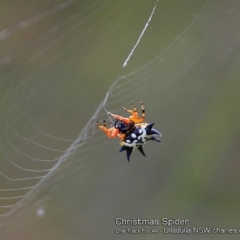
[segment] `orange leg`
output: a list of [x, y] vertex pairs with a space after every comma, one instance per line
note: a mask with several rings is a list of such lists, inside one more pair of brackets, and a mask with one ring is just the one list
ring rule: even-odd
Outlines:
[[102, 126], [97, 120], [97, 123], [98, 127], [106, 133], [109, 138], [113, 138], [119, 135], [119, 130], [113, 127], [109, 128], [106, 127], [106, 123], [104, 119], [103, 124]]
[[[129, 118], [129, 120], [130, 120], [136, 123], [143, 122], [145, 118], [145, 111], [142, 101], [141, 103], [141, 99], [140, 101], [139, 99], [142, 111], [142, 117], [140, 118], [138, 117], [138, 113], [136, 107], [135, 108], [134, 104], [131, 104], [133, 108], [133, 110], [129, 110], [123, 107], [121, 108], [124, 110], [132, 114]], [[119, 120], [121, 120], [120, 118]]]
[[125, 138], [126, 134], [121, 133], [120, 135], [119, 133], [119, 137], [121, 140], [122, 142]]
[[132, 121], [128, 118], [125, 118], [121, 116], [113, 114], [109, 112], [109, 115], [118, 120], [122, 121], [127, 124], [128, 124]]

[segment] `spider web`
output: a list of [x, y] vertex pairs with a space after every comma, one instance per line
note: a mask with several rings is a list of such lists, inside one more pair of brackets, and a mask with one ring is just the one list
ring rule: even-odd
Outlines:
[[[8, 1], [2, 9], [0, 25], [1, 56], [0, 63], [1, 71], [0, 146], [1, 150], [0, 175], [0, 207], [2, 234], [5, 239], [10, 236], [19, 236], [13, 231], [23, 233], [18, 239], [41, 239], [40, 232], [44, 229], [45, 239], [77, 239], [79, 235], [93, 239], [114, 239], [114, 220], [117, 216], [144, 218], [147, 214], [140, 211], [141, 203], [124, 207], [123, 203], [136, 196], [147, 200], [143, 208], [150, 209], [146, 195], [155, 194], [159, 187], [153, 184], [158, 180], [163, 188], [165, 181], [174, 171], [176, 166], [156, 160], [156, 154], [160, 159], [175, 158], [187, 144], [181, 140], [187, 128], [187, 142], [213, 96], [217, 95], [215, 84], [228, 88], [225, 76], [230, 73], [239, 56], [239, 37], [234, 26], [238, 27], [239, 4], [236, 0], [223, 3], [216, 1], [189, 2], [184, 0], [176, 1], [110, 1], [106, 0], [86, 1], [70, 1]], [[112, 123], [106, 112], [127, 116], [119, 107], [129, 107], [132, 101], [139, 110], [138, 98], [142, 100], [146, 109], [147, 122], [155, 122], [155, 128], [163, 133], [163, 144], [148, 143], [145, 147], [148, 160], [141, 161], [140, 155], [134, 152], [129, 167], [124, 154], [117, 154], [119, 139], [109, 140], [96, 126], [96, 121], [106, 119], [108, 124]], [[40, 219], [56, 220], [61, 228], [48, 224], [56, 230], [50, 231], [48, 225], [36, 229], [33, 220], [36, 216]], [[181, 116], [191, 115], [191, 119], [183, 116], [180, 127], [175, 122], [176, 115], [169, 113], [170, 110]], [[228, 129], [229, 138], [235, 139], [234, 129], [240, 129], [234, 120], [233, 128]], [[29, 225], [36, 231], [30, 234], [20, 230]], [[149, 179], [146, 183], [142, 180], [143, 168], [147, 171]], [[80, 224], [72, 226], [70, 221], [65, 221], [65, 216]], [[164, 144], [165, 141], [174, 145], [174, 152]], [[125, 191], [119, 184], [124, 177]], [[144, 195], [141, 188], [149, 188]], [[188, 102], [198, 105], [198, 110]], [[140, 181], [140, 187], [135, 185], [135, 181]], [[230, 114], [239, 120], [239, 115]], [[166, 173], [160, 170], [165, 165]], [[110, 197], [111, 201], [106, 205], [104, 204]], [[206, 178], [210, 179], [213, 169]], [[108, 211], [117, 207], [118, 211]], [[179, 97], [182, 104], [177, 105]], [[136, 188], [132, 193], [131, 186]], [[103, 218], [107, 211], [107, 219]]]

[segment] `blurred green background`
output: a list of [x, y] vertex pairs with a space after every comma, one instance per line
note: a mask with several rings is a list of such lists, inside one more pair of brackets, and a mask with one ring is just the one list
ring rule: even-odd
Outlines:
[[[239, 179], [240, 85], [240, 4], [238, 0], [222, 1], [163, 0], [158, 2], [151, 0], [112, 1], [102, 0], [80, 1], [47, 1], [11, 0], [0, 3], [0, 142], [0, 239], [64, 239], [238, 239], [240, 234], [116, 234], [116, 217], [148, 219], [179, 218], [190, 220], [187, 227], [240, 228], [239, 205]], [[131, 155], [131, 162], [127, 162], [125, 153], [118, 153], [120, 140], [107, 138], [96, 126], [96, 120], [111, 123], [106, 111], [129, 116], [119, 108], [123, 106], [129, 108], [132, 101], [139, 108], [138, 98], [142, 100], [146, 109], [146, 122], [155, 122], [155, 128], [163, 133], [161, 144], [150, 142], [145, 145], [146, 159], [136, 151]], [[156, 4], [156, 9], [148, 26], [126, 67], [122, 66], [136, 43]], [[121, 226], [124, 230], [132, 226]], [[158, 229], [164, 229], [160, 222]]]

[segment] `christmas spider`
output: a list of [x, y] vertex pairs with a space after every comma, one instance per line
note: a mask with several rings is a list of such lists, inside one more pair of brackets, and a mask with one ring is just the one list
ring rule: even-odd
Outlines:
[[121, 108], [131, 114], [130, 118], [125, 118], [121, 116], [113, 114], [109, 112], [108, 114], [112, 117], [116, 119], [113, 127], [107, 129], [105, 119], [102, 126], [97, 120], [97, 124], [101, 130], [103, 130], [109, 138], [113, 138], [117, 136], [121, 139], [120, 143], [121, 147], [119, 153], [126, 150], [128, 162], [130, 160], [130, 156], [133, 150], [137, 149], [145, 156], [146, 156], [143, 150], [143, 146], [141, 146], [147, 142], [145, 141], [152, 140], [156, 141], [161, 142], [159, 138], [155, 135], [162, 135], [158, 131], [152, 128], [155, 123], [143, 123], [145, 116], [145, 110], [142, 102], [139, 99], [142, 111], [142, 115], [139, 119], [138, 114], [136, 107], [132, 103], [133, 110], [129, 110], [123, 107]]

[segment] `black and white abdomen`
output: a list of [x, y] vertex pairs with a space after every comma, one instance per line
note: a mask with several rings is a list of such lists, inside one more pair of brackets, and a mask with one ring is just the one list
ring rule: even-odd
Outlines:
[[141, 146], [147, 142], [145, 141], [151, 140], [158, 141], [156, 142], [161, 142], [159, 138], [160, 135], [161, 137], [161, 133], [156, 130], [152, 128], [154, 124], [153, 123], [147, 124], [149, 123], [137, 123], [139, 124], [135, 124], [134, 129], [130, 132], [126, 133], [125, 139], [121, 141], [121, 147], [119, 151], [121, 152], [126, 150], [127, 154], [127, 155], [128, 162], [131, 154], [134, 149], [138, 149], [145, 157], [145, 154], [143, 150], [143, 146]]
[[127, 134], [125, 139], [122, 142], [122, 144], [126, 146], [135, 148], [137, 145], [141, 145], [145, 143], [147, 140], [147, 133], [146, 128], [145, 130], [147, 124], [142, 124], [139, 126], [140, 125], [136, 125], [134, 129], [131, 133]]

